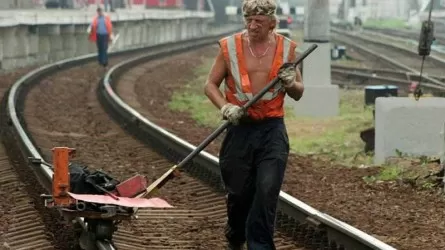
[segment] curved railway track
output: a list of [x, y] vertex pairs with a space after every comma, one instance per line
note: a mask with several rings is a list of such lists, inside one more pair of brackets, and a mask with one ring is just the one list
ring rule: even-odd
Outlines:
[[[22, 168], [28, 167], [26, 157], [43, 158], [50, 162], [49, 150], [55, 146], [77, 147], [79, 157], [74, 161], [81, 161], [93, 168], [101, 168], [121, 180], [138, 172], [156, 179], [173, 162], [186, 156], [194, 147], [148, 120], [123, 102], [115, 92], [113, 84], [122, 72], [140, 63], [179, 53], [214, 42], [215, 37], [157, 46], [147, 49], [148, 53], [136, 58], [127, 59], [132, 55], [139, 54], [144, 50], [115, 53], [112, 68], [101, 83], [97, 82], [101, 72], [94, 64], [95, 56], [91, 55], [67, 60], [42, 67], [28, 74], [15, 83], [6, 97], [7, 105], [2, 105], [5, 109], [9, 124], [7, 137], [12, 152], [20, 156], [17, 160]], [[138, 220], [131, 224], [123, 223], [115, 235], [115, 247], [106, 242], [96, 242], [99, 249], [196, 249], [211, 249], [222, 247], [224, 241], [222, 237], [225, 209], [218, 168], [217, 158], [203, 151], [185, 170], [182, 177], [169, 182], [158, 194], [172, 203], [176, 209], [155, 211], [146, 209], [140, 211]], [[280, 198], [277, 224], [280, 229], [276, 239], [280, 249], [294, 249], [314, 247], [321, 249], [395, 249], [350, 226], [312, 208], [282, 191]], [[37, 177], [43, 187], [50, 191], [52, 170], [43, 165], [33, 167]], [[96, 95], [96, 89], [102, 104], [118, 123], [110, 123], [107, 113], [102, 110]], [[140, 141], [128, 136], [127, 132], [135, 135]], [[78, 218], [79, 225], [83, 226], [82, 218]], [[151, 145], [151, 149], [141, 142]]]
[[[373, 57], [377, 57], [386, 64], [391, 64], [396, 69], [411, 72], [418, 75], [420, 74], [421, 58], [416, 52], [393, 44], [387, 44], [379, 40], [364, 37], [357, 34], [352, 33], [333, 28], [331, 29], [333, 40], [346, 44], [359, 50], [364, 53]], [[444, 77], [445, 73], [443, 69], [445, 66], [445, 60], [434, 57], [427, 57], [425, 61], [423, 80], [438, 86], [445, 86], [445, 83], [430, 76], [436, 76], [440, 78]]]
[[[57, 249], [69, 249], [74, 243], [67, 235], [74, 232], [66, 229], [66, 233], [58, 233], [58, 229], [63, 228], [64, 224], [60, 223], [59, 216], [56, 211], [46, 211], [40, 199], [40, 194], [47, 191], [40, 187], [38, 180], [29, 173], [30, 169], [20, 164], [20, 156], [13, 147], [6, 146], [3, 144], [10, 145], [7, 141], [9, 136], [8, 119], [4, 107], [0, 116], [1, 132], [2, 145], [0, 143], [0, 249], [40, 249], [44, 250]], [[0, 104], [3, 107], [7, 106], [7, 87], [3, 85], [0, 89], [0, 94], [3, 98]], [[8, 81], [19, 78], [15, 75], [25, 71], [25, 68], [7, 76], [3, 76], [4, 83], [8, 85]]]

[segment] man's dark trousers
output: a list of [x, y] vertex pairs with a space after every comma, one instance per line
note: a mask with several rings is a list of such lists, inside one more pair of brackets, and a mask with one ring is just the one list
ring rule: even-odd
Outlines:
[[220, 165], [222, 178], [227, 194], [227, 209], [228, 221], [225, 234], [229, 242], [234, 245], [239, 245], [247, 241], [248, 250], [275, 250], [273, 239], [274, 227], [278, 198], [285, 172], [289, 150], [289, 142], [283, 118], [272, 118], [260, 123], [248, 123], [235, 126], [229, 126], [220, 151]]
[[107, 53], [108, 47], [109, 35], [107, 34], [97, 34], [97, 38], [96, 43], [98, 51], [98, 62], [103, 66], [107, 66], [108, 64], [108, 51]]

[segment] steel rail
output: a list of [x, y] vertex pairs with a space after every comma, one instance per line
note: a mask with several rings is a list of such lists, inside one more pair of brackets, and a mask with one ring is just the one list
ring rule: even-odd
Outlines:
[[[345, 30], [344, 29], [331, 27], [331, 32], [334, 33], [338, 33], [344, 35], [362, 40], [368, 42], [389, 47], [412, 54], [418, 56], [419, 56], [417, 52], [412, 49], [395, 44], [389, 44], [383, 41], [374, 38], [361, 36], [362, 32], [353, 32]], [[428, 57], [432, 60], [440, 64], [445, 64], [445, 59], [444, 59], [433, 54], [432, 54]], [[374, 33], [370, 31], [366, 31], [362, 34], [370, 36], [369, 35], [371, 34], [376, 35], [380, 35], [383, 37], [388, 37], [388, 35], [379, 33]], [[401, 41], [407, 41], [396, 37], [392, 37], [389, 39]]]
[[[179, 53], [185, 49], [183, 45], [173, 46], [169, 49], [127, 60], [113, 66], [106, 74], [98, 90], [98, 94], [102, 96], [102, 102], [105, 108], [113, 112], [115, 117], [120, 123], [124, 124], [128, 132], [136, 133], [139, 139], [142, 137], [149, 138], [158, 145], [162, 145], [184, 158], [197, 147], [162, 128], [151, 121], [142, 115], [123, 101], [115, 91], [114, 86], [121, 75], [130, 68], [142, 63], [175, 53]], [[342, 245], [346, 249], [359, 249], [363, 250], [370, 249], [394, 250], [395, 248], [349, 225], [315, 209], [286, 193], [281, 190], [279, 198], [278, 209], [280, 217], [284, 217], [288, 220], [287, 227], [291, 223], [293, 228], [299, 223], [310, 224], [314, 227], [327, 233], [328, 238]], [[219, 159], [206, 151], [203, 151], [194, 158], [192, 165], [202, 169], [206, 169], [209, 173], [215, 176], [220, 180]], [[187, 50], [197, 47], [193, 45], [190, 45]]]
[[[334, 37], [333, 40], [337, 40], [345, 43], [352, 47], [354, 47], [360, 50], [377, 57], [399, 68], [413, 73], [418, 75], [421, 73], [415, 69], [409, 67], [400, 62], [399, 62], [388, 57], [357, 44], [342, 38], [338, 37]], [[362, 40], [362, 41], [379, 45], [384, 46], [390, 47], [395, 49], [416, 55], [413, 51], [396, 45], [383, 43], [383, 42], [368, 38], [361, 37], [357, 35], [337, 29], [332, 28], [331, 31], [338, 34], [352, 38]], [[434, 78], [429, 76], [423, 75], [425, 76], [421, 76], [426, 80], [431, 83], [437, 84], [439, 86], [445, 87], [445, 83]], [[430, 57], [445, 66], [445, 60], [432, 56]]]
[[[387, 35], [396, 36], [402, 38], [410, 39], [411, 40], [418, 41], [420, 33], [420, 29], [419, 28], [413, 29], [394, 29], [390, 28], [368, 27], [362, 27], [358, 29], [361, 29], [362, 31], [369, 32], [374, 32]], [[434, 35], [438, 44], [442, 45], [445, 45], [445, 35], [442, 34], [444, 30], [441, 30], [441, 27], [436, 25], [435, 29], [435, 33]], [[346, 25], [348, 24], [342, 23], [337, 24], [335, 23], [331, 23], [331, 27], [332, 27], [344, 30], [348, 30], [351, 26]]]
[[[349, 83], [347, 81], [343, 82], [338, 82], [337, 85], [352, 86], [362, 86], [366, 84], [381, 85], [395, 85], [400, 86], [405, 89], [408, 89], [413, 79], [409, 80], [408, 75], [402, 72], [396, 72], [399, 73], [395, 76], [386, 76], [380, 75], [376, 73], [370, 73], [368, 69], [362, 70], [356, 70], [358, 69], [350, 70], [335, 69], [331, 69], [333, 79], [340, 78], [349, 80], [355, 79], [360, 81], [359, 82]], [[436, 84], [426, 83], [422, 83], [422, 86], [427, 90], [436, 93], [445, 93], [445, 87], [437, 86]]]
[[[410, 40], [418, 41], [420, 33], [420, 29], [410, 30], [406, 29], [399, 29], [399, 30], [387, 28], [368, 27], [364, 27], [363, 30], [368, 31], [385, 34], [388, 35], [395, 36], [403, 38], [412, 39]], [[436, 31], [434, 36], [435, 36], [437, 42], [441, 45], [445, 45], [445, 36], [439, 32]]]
[[[60, 70], [78, 66], [88, 62], [94, 61], [97, 57], [97, 53], [93, 53], [77, 57], [63, 60], [40, 67], [30, 72], [23, 76], [11, 86], [7, 94], [6, 99], [7, 104], [5, 108], [8, 121], [10, 125], [10, 129], [25, 159], [30, 157], [40, 159], [44, 159], [37, 146], [34, 142], [27, 128], [22, 112], [26, 95], [32, 87], [39, 83], [39, 80], [48, 75]], [[232, 26], [233, 28], [217, 34], [175, 42], [155, 45], [147, 47], [124, 50], [116, 52], [111, 52], [109, 55], [110, 59], [118, 56], [143, 53], [147, 51], [157, 51], [170, 48], [174, 44], [199, 44], [204, 39], [214, 41], [222, 36], [229, 34], [240, 29]], [[28, 164], [39, 182], [49, 193], [52, 189], [52, 182], [53, 170], [44, 164], [32, 165], [29, 163], [21, 163]], [[115, 249], [111, 243], [100, 241], [96, 241], [96, 247], [101, 250], [111, 250]], [[83, 218], [77, 216], [76, 220], [85, 232], [87, 230], [87, 226]]]
[[[417, 51], [418, 41], [414, 40], [411, 39], [413, 38], [389, 34], [381, 32], [376, 31], [364, 30], [363, 30], [359, 32], [362, 34], [368, 37], [379, 37], [388, 41], [392, 41], [397, 43], [401, 45], [397, 45], [412, 51], [415, 52], [416, 49]], [[439, 49], [435, 45], [431, 46], [431, 51], [430, 56], [439, 58], [444, 61], [444, 55], [445, 57], [444, 51]]]
[[[368, 68], [349, 66], [334, 64], [332, 64], [331, 67], [332, 70], [340, 71], [357, 72], [358, 72], [366, 74], [375, 74], [384, 77], [400, 78], [399, 79], [405, 78], [408, 80], [418, 81], [420, 77], [416, 74], [412, 72], [408, 71], [398, 70], [392, 70], [383, 68], [377, 69], [379, 68]], [[445, 82], [445, 76], [437, 76], [431, 75], [429, 76], [440, 81]]]

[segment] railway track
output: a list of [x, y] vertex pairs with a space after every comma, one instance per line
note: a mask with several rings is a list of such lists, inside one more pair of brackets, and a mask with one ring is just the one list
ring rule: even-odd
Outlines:
[[[367, 27], [363, 30], [370, 31], [377, 33], [382, 33], [390, 36], [394, 36], [415, 41], [417, 44], [420, 34], [420, 30], [412, 30], [402, 29], [396, 30], [398, 29], [382, 28]], [[436, 28], [435, 32], [436, 44], [441, 46], [445, 46], [445, 36], [441, 31]]]
[[[410, 85], [414, 82], [418, 82], [420, 78], [419, 76], [411, 72], [382, 69], [374, 69], [355, 67], [336, 65], [332, 65], [331, 68], [332, 80], [333, 84], [339, 85], [340, 87], [349, 88], [361, 89], [367, 85], [393, 85], [398, 87], [400, 95], [408, 95], [410, 92]], [[436, 96], [443, 96], [445, 93], [445, 88], [432, 83], [422, 82], [422, 87], [425, 93], [432, 94]], [[441, 81], [445, 81], [445, 78], [434, 76], [433, 78]]]
[[[405, 48], [414, 52], [417, 54], [418, 52], [418, 39], [416, 40], [395, 35], [392, 35], [375, 31], [370, 31], [365, 29], [359, 31], [362, 36], [368, 38], [379, 38], [383, 42], [389, 43], [395, 45], [399, 47]], [[431, 46], [431, 51], [429, 57], [433, 59], [430, 60], [442, 62], [445, 60], [445, 49], [444, 45], [439, 45], [436, 39], [436, 43]]]
[[[332, 36], [333, 40], [346, 44], [359, 50], [367, 55], [379, 58], [383, 63], [392, 65], [394, 69], [415, 73], [413, 74], [420, 75], [421, 58], [417, 53], [411, 50], [392, 44], [387, 44], [381, 41], [365, 37], [352, 33], [333, 28], [332, 31]], [[435, 57], [428, 57], [425, 61], [424, 67], [423, 80], [430, 83], [441, 87], [445, 87], [445, 83], [440, 80], [444, 77], [443, 67], [445, 66], [445, 61]], [[438, 79], [431, 76], [433, 76], [440, 78]]]
[[[396, 37], [401, 38], [415, 42], [417, 47], [420, 34], [420, 29], [403, 29], [405, 28], [399, 29], [385, 28], [371, 27], [362, 27], [362, 31], [363, 31], [369, 34], [384, 34], [392, 37]], [[445, 46], [445, 36], [443, 33], [444, 29], [440, 25], [440, 23], [435, 22], [435, 30], [434, 35], [436, 39], [435, 44], [439, 46]], [[350, 26], [343, 24], [332, 24], [333, 27], [342, 29], [347, 30], [351, 30]]]
[[[7, 105], [3, 105], [9, 120], [9, 143], [16, 142], [13, 152], [21, 154], [20, 167], [27, 168], [26, 156], [43, 158], [50, 162], [50, 149], [55, 146], [65, 146], [77, 148], [79, 156], [74, 160], [83, 162], [93, 168], [101, 168], [121, 180], [137, 172], [155, 178], [165, 171], [173, 162], [186, 156], [194, 147], [146, 119], [121, 100], [114, 90], [114, 83], [124, 71], [141, 63], [197, 48], [214, 42], [216, 37], [156, 46], [148, 49], [148, 53], [132, 59], [129, 55], [141, 54], [143, 50], [115, 53], [112, 68], [101, 82], [96, 81], [100, 78], [100, 70], [95, 65], [95, 56], [91, 55], [59, 62], [43, 67], [28, 74], [14, 84], [7, 97]], [[172, 210], [157, 210], [141, 209], [138, 220], [133, 223], [123, 223], [114, 236], [115, 246], [107, 242], [96, 242], [99, 249], [212, 249], [220, 249], [224, 243], [222, 231], [225, 220], [225, 208], [219, 175], [217, 158], [203, 151], [185, 170], [181, 178], [175, 179], [161, 189], [159, 195], [177, 207]], [[331, 249], [394, 249], [386, 244], [350, 226], [312, 208], [282, 191], [280, 198], [277, 224], [280, 230], [276, 236], [276, 241], [280, 249], [304, 249], [308, 248]], [[43, 165], [33, 167], [42, 186], [50, 190], [52, 171]], [[108, 112], [115, 118], [116, 123], [109, 123]], [[84, 226], [82, 219], [78, 218], [78, 225]], [[127, 133], [135, 135], [139, 140], [129, 137]], [[99, 100], [105, 107], [106, 113], [101, 107]], [[99, 98], [95, 98], [97, 89]]]
[[[39, 183], [29, 168], [25, 168], [20, 164], [21, 156], [8, 142], [9, 136], [8, 129], [9, 123], [3, 108], [0, 120], [1, 128], [0, 165], [0, 249], [40, 249], [44, 250], [55, 249], [71, 249], [73, 242], [69, 235], [74, 231], [67, 230], [61, 233], [57, 231], [65, 225], [60, 223], [59, 216], [55, 211], [45, 211], [39, 195], [46, 190], [39, 187]], [[7, 104], [7, 86], [1, 86], [0, 90], [0, 94], [3, 98], [0, 104], [4, 108]], [[8, 84], [9, 78], [17, 78], [14, 74], [10, 74], [5, 83]], [[25, 70], [20, 70], [17, 72], [22, 72]]]
[[33, 205], [34, 201], [32, 197], [28, 194], [27, 186], [23, 183], [10, 162], [5, 149], [1, 144], [0, 149], [0, 194], [2, 198], [0, 202], [0, 243], [1, 249], [53, 249], [53, 243], [50, 236], [46, 232], [45, 224], [43, 219]]

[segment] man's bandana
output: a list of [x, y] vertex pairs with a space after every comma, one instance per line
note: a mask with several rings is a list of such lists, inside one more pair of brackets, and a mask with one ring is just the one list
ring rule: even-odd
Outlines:
[[259, 15], [272, 16], [275, 14], [277, 6], [275, 2], [275, 0], [243, 0], [243, 3], [242, 8], [244, 17], [252, 16], [255, 15]]

